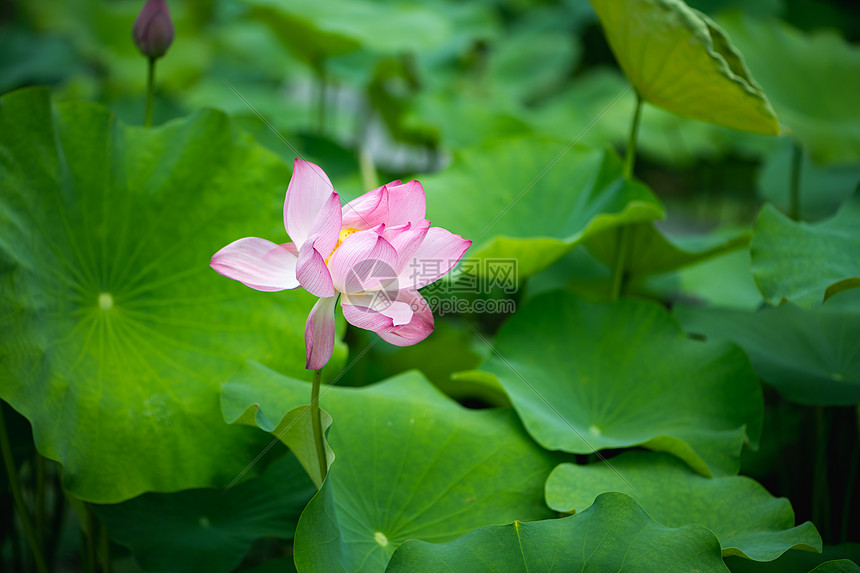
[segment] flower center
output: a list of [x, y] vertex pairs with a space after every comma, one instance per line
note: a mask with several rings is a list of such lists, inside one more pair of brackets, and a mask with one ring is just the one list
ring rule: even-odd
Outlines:
[[329, 255], [325, 260], [326, 266], [337, 249], [339, 248], [346, 238], [355, 233], [358, 232], [358, 229], [352, 228], [346, 228], [341, 230], [336, 244], [333, 249]]

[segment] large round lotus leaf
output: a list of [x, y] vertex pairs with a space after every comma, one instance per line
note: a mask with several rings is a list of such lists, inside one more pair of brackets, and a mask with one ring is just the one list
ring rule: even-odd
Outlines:
[[471, 573], [545, 573], [579, 571], [641, 573], [661, 573], [667, 571], [728, 572], [720, 556], [719, 545], [713, 534], [704, 527], [692, 525], [671, 529], [658, 524], [631, 498], [621, 492], [600, 495], [591, 507], [579, 514], [562, 519], [484, 527], [446, 544], [436, 545], [420, 541], [407, 541], [395, 552], [386, 572], [391, 573], [434, 573], [442, 571], [467, 571]]
[[837, 292], [860, 286], [860, 195], [856, 194], [833, 218], [817, 223], [795, 222], [770, 205], [765, 205], [755, 224], [751, 247], [752, 271], [760, 290], [768, 303], [777, 305], [787, 300], [806, 308], [815, 307]]
[[289, 454], [269, 465], [262, 474], [230, 489], [194, 489], [167, 494], [149, 493], [116, 505], [95, 505], [94, 510], [106, 527], [111, 539], [129, 548], [141, 566], [150, 571], [228, 573], [237, 567], [253, 542], [262, 537], [292, 538], [300, 513], [316, 490], [293, 455]]
[[780, 133], [779, 123], [765, 95], [752, 78], [741, 57], [724, 33], [705, 15], [691, 9], [679, 0], [591, 0], [619, 64], [642, 99], [680, 115], [743, 131], [772, 135]]
[[654, 520], [668, 527], [679, 527], [689, 524], [699, 524], [707, 527], [719, 538], [723, 555], [741, 555], [757, 561], [770, 561], [792, 548], [821, 551], [822, 540], [810, 521], [796, 527], [794, 513], [787, 499], [773, 497], [760, 485], [752, 479], [740, 476], [707, 478], [693, 472], [678, 459], [664, 453], [632, 451], [610, 459], [611, 467], [602, 463], [583, 465], [563, 464], [554, 469], [546, 484], [546, 503], [553, 509], [564, 512], [581, 511], [590, 506], [600, 494], [610, 491], [622, 492], [633, 497]]
[[397, 53], [404, 52], [416, 52], [437, 48], [453, 37], [455, 31], [452, 21], [441, 12], [428, 7], [406, 3], [376, 3], [365, 0], [329, 0], [322, 2], [311, 0], [242, 0], [251, 7], [255, 16], [272, 27], [287, 48], [312, 65], [320, 65], [326, 57], [350, 52], [362, 48], [374, 51]]
[[261, 293], [217, 275], [208, 265], [211, 254], [235, 239], [253, 234], [284, 242], [280, 211], [290, 172], [280, 160], [239, 132], [223, 114], [205, 111], [155, 130], [123, 126], [105, 109], [89, 103], [50, 105], [47, 90], [27, 90], [4, 96], [0, 102], [0, 340], [0, 396], [31, 421], [39, 452], [63, 465], [64, 488], [79, 498], [99, 503], [115, 503], [147, 491], [169, 491], [226, 484], [243, 469], [260, 439], [254, 431], [225, 425], [219, 410], [219, 384], [247, 358], [254, 357], [299, 377], [305, 377], [304, 323], [313, 299], [303, 292]]
[[808, 35], [777, 19], [758, 19], [739, 13], [732, 13], [720, 18], [720, 23], [727, 30], [738, 47], [743, 51], [746, 62], [769, 96], [782, 122], [799, 140], [818, 163], [860, 163], [860, 108], [857, 104], [857, 95], [860, 91], [860, 48], [847, 42], [831, 30], [822, 30]]
[[618, 448], [638, 445], [675, 454], [703, 475], [737, 474], [741, 449], [745, 441], [757, 445], [762, 423], [762, 399], [759, 384], [746, 356], [737, 347], [721, 342], [702, 342], [689, 339], [677, 323], [662, 307], [646, 301], [624, 300], [609, 304], [591, 304], [565, 292], [552, 292], [528, 301], [500, 330], [495, 341], [495, 353], [481, 367], [479, 374], [495, 376], [505, 389], [529, 433], [547, 449], [586, 454], [605, 448]]
[[[749, 233], [745, 232], [722, 233], [707, 235], [670, 238], [666, 236], [651, 223], [641, 223], [629, 226], [628, 233], [629, 244], [624, 269], [626, 280], [631, 281], [648, 275], [673, 271], [746, 246], [749, 242]], [[618, 246], [618, 232], [610, 231], [600, 234], [588, 240], [586, 244], [591, 252], [608, 265], [612, 266]]]
[[772, 385], [787, 399], [806, 404], [831, 405], [860, 404], [860, 355], [857, 351], [857, 342], [860, 338], [860, 290], [853, 289], [834, 296], [823, 305], [813, 310], [806, 310], [789, 303], [776, 307], [767, 307], [755, 313], [718, 309], [707, 309], [679, 306], [675, 310], [676, 315], [688, 331], [705, 335], [710, 338], [729, 340], [743, 347], [760, 377]]
[[634, 222], [649, 221], [663, 217], [663, 207], [646, 186], [623, 178], [621, 161], [613, 152], [570, 146], [567, 142], [542, 138], [515, 138], [494, 141], [458, 154], [449, 168], [439, 174], [422, 179], [433, 224], [454, 229], [474, 241], [468, 256], [484, 258], [517, 259], [519, 278], [529, 276], [547, 267], [586, 238], [603, 230]]
[[[336, 455], [324, 484], [300, 518], [295, 541], [295, 558], [299, 572], [348, 572], [383, 571], [394, 549], [409, 538], [444, 543], [482, 525], [507, 523], [515, 519], [534, 520], [551, 516], [542, 499], [543, 484], [557, 458], [532, 442], [511, 410], [467, 410], [440, 393], [421, 375], [413, 371], [365, 388], [329, 387], [321, 392], [320, 403], [334, 418], [327, 439]], [[272, 416], [308, 402], [309, 384], [297, 381], [255, 364], [249, 364], [224, 384], [222, 398], [225, 420], [240, 419], [250, 405]]]

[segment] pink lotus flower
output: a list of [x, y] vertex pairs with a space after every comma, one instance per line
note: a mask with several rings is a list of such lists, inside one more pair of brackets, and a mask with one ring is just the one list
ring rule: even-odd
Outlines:
[[293, 242], [279, 245], [256, 237], [238, 239], [213, 255], [210, 265], [219, 273], [260, 291], [277, 291], [301, 286], [319, 299], [311, 310], [305, 329], [307, 369], [318, 370], [328, 362], [333, 350], [335, 330], [335, 306], [339, 296], [346, 321], [358, 327], [376, 332], [387, 342], [400, 346], [412, 345], [425, 339], [434, 329], [432, 311], [417, 289], [434, 282], [448, 272], [464, 254], [472, 242], [441, 228], [432, 226], [425, 218], [426, 202], [423, 188], [417, 180], [404, 183], [395, 181], [365, 194], [341, 207], [340, 199], [323, 170], [313, 163], [296, 159], [284, 206], [284, 226]]

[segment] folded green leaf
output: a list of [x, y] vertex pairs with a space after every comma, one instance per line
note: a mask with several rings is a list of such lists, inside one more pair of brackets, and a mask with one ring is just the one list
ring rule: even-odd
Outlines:
[[706, 478], [693, 472], [676, 458], [663, 453], [632, 451], [613, 458], [607, 463], [594, 463], [586, 465], [563, 464], [554, 469], [546, 484], [547, 505], [558, 511], [581, 511], [591, 505], [602, 492], [616, 491], [631, 495], [656, 522], [668, 527], [679, 527], [690, 524], [707, 526], [719, 539], [723, 556], [738, 555], [759, 561], [772, 561], [791, 548], [821, 552], [822, 540], [811, 521], [795, 527], [794, 513], [788, 500], [774, 498], [754, 480], [742, 476]]
[[643, 573], [674, 571], [721, 572], [728, 570], [720, 557], [719, 545], [711, 532], [697, 524], [674, 529], [660, 526], [631, 498], [621, 493], [606, 493], [599, 496], [591, 507], [577, 515], [562, 519], [484, 527], [471, 532], [454, 541], [440, 545], [417, 541], [406, 541], [393, 555], [387, 572], [430, 573], [453, 570], [474, 573], [508, 573], [589, 571]]
[[762, 399], [759, 385], [748, 359], [739, 348], [720, 342], [691, 341], [672, 317], [656, 304], [632, 299], [594, 306], [564, 292], [549, 292], [529, 301], [500, 329], [494, 345], [496, 353], [479, 368], [499, 379], [530, 434], [546, 448], [576, 453], [638, 445], [674, 454], [703, 475], [737, 474], [741, 448], [745, 442], [757, 445], [762, 425]]
[[856, 351], [860, 333], [860, 290], [854, 289], [835, 296], [816, 309], [807, 310], [788, 303], [775, 308], [767, 307], [755, 313], [720, 309], [705, 309], [682, 306], [676, 307], [675, 314], [688, 331], [716, 339], [729, 340], [741, 346], [746, 351], [757, 373], [787, 399], [806, 404], [831, 405], [860, 404], [860, 354]]
[[[740, 232], [717, 234], [699, 237], [682, 237], [670, 239], [658, 230], [653, 223], [640, 223], [629, 226], [629, 248], [624, 269], [628, 282], [653, 274], [673, 271], [746, 246], [750, 243], [749, 233]], [[608, 265], [612, 266], [618, 243], [618, 233], [610, 231], [595, 236], [586, 242], [589, 250]]]
[[562, 141], [543, 138], [515, 138], [496, 141], [462, 152], [447, 170], [421, 180], [427, 192], [428, 212], [434, 213], [433, 224], [456, 229], [474, 242], [467, 256], [486, 259], [497, 258], [517, 259], [519, 277], [525, 278], [547, 267], [588, 237], [607, 229], [634, 222], [650, 221], [664, 217], [663, 207], [650, 190], [640, 183], [624, 180], [620, 159], [613, 152], [573, 147]]
[[795, 222], [770, 205], [765, 205], [755, 224], [751, 246], [752, 271], [760, 290], [768, 303], [777, 305], [787, 300], [805, 308], [814, 308], [837, 292], [860, 285], [860, 194], [855, 194], [832, 219], [816, 223]]
[[646, 101], [680, 115], [739, 130], [772, 135], [780, 133], [779, 121], [765, 95], [752, 78], [740, 55], [720, 28], [705, 15], [691, 9], [682, 0], [590, 0], [597, 13], [616, 58], [638, 94]]
[[[364, 388], [324, 387], [319, 402], [335, 418], [327, 438], [337, 456], [321, 489], [301, 515], [296, 535], [295, 554], [298, 571], [319, 572], [383, 571], [393, 551], [408, 538], [444, 543], [484, 524], [545, 518], [552, 515], [542, 502], [542, 485], [558, 457], [540, 449], [527, 435], [511, 410], [467, 410], [440, 393], [421, 375], [413, 371]], [[256, 364], [248, 364], [224, 385], [222, 399], [226, 419], [233, 419], [255, 400], [264, 412], [283, 412], [307, 401], [308, 384], [291, 379]]]

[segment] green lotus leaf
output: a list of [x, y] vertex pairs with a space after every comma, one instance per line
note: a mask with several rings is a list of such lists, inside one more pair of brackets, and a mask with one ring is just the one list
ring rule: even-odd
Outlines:
[[313, 65], [319, 65], [325, 57], [348, 53], [362, 48], [373, 51], [394, 53], [423, 51], [439, 47], [452, 38], [455, 31], [452, 21], [435, 9], [406, 3], [382, 4], [361, 0], [333, 0], [325, 2], [310, 0], [242, 0], [251, 7], [253, 16], [270, 25], [286, 47], [298, 57]]
[[[642, 223], [629, 226], [628, 235], [629, 244], [624, 270], [627, 280], [631, 282], [639, 278], [654, 274], [669, 272], [698, 263], [721, 254], [748, 246], [750, 238], [748, 233], [740, 232], [729, 232], [707, 235], [670, 238], [663, 234], [651, 223]], [[612, 266], [618, 246], [618, 233], [611, 231], [594, 236], [586, 242], [589, 250], [608, 265]]]
[[[273, 424], [258, 403], [253, 403], [240, 413], [231, 410], [229, 415], [225, 415], [225, 422], [232, 424], [242, 424], [260, 428], [274, 435], [295, 454], [299, 462], [317, 488], [321, 487], [323, 478], [318, 460], [310, 408], [308, 405], [296, 407], [286, 413], [277, 424]], [[321, 425], [324, 435], [331, 424], [331, 416], [321, 409]], [[323, 440], [326, 456], [326, 466], [330, 465], [334, 458], [334, 454], [324, 436]], [[310, 397], [311, 387], [305, 384], [308, 396]], [[231, 389], [234, 393], [238, 391], [239, 383]]]
[[762, 425], [762, 399], [758, 381], [743, 351], [723, 342], [702, 342], [689, 339], [666, 310], [651, 302], [624, 300], [609, 304], [591, 304], [564, 292], [552, 292], [534, 298], [521, 307], [499, 331], [494, 345], [496, 353], [480, 367], [481, 373], [494, 375], [505, 389], [529, 433], [547, 449], [578, 453], [637, 445], [674, 454], [703, 475], [737, 474], [741, 449], [745, 441], [757, 445]]
[[663, 207], [648, 188], [640, 183], [624, 180], [620, 159], [612, 152], [571, 146], [561, 141], [542, 138], [515, 138], [494, 141], [456, 155], [453, 164], [443, 172], [421, 179], [427, 194], [428, 212], [433, 214], [433, 224], [454, 229], [474, 241], [468, 256], [483, 259], [517, 259], [519, 278], [525, 278], [547, 267], [585, 239], [601, 231], [624, 224], [654, 220], [664, 216]]
[[775, 387], [786, 399], [806, 404], [835, 405], [860, 404], [860, 356], [856, 351], [856, 341], [860, 339], [860, 290], [854, 289], [834, 296], [821, 306], [810, 311], [788, 303], [775, 308], [767, 307], [755, 313], [720, 309], [706, 309], [683, 306], [676, 307], [675, 314], [688, 331], [716, 339], [730, 340], [745, 349], [759, 377]]
[[689, 525], [679, 528], [667, 528], [657, 523], [631, 498], [621, 493], [601, 494], [590, 508], [576, 515], [562, 519], [484, 527], [471, 532], [452, 542], [436, 545], [420, 541], [409, 541], [400, 546], [392, 557], [387, 572], [432, 573], [440, 571], [468, 571], [472, 573], [504, 572], [508, 573], [588, 571], [646, 573], [673, 571], [728, 572], [720, 556], [719, 544], [711, 532], [699, 525]]
[[761, 211], [755, 224], [751, 247], [752, 272], [766, 302], [777, 305], [787, 300], [805, 308], [815, 307], [840, 290], [860, 286], [860, 224], [860, 194], [856, 194], [833, 218], [816, 223], [795, 222], [781, 213], [771, 205], [766, 205]]
[[860, 573], [860, 567], [853, 561], [846, 559], [841, 559], [839, 560], [833, 560], [825, 562], [811, 570], [810, 573]]
[[857, 573], [860, 569], [857, 565], [860, 561], [860, 543], [844, 543], [839, 545], [825, 546], [820, 554], [803, 551], [793, 551], [787, 552], [777, 559], [771, 562], [755, 562], [735, 556], [725, 558], [725, 563], [733, 573], [813, 573]]
[[[551, 517], [542, 500], [542, 485], [558, 457], [541, 449], [530, 439], [511, 410], [467, 410], [440, 393], [420, 373], [410, 372], [365, 388], [328, 387], [321, 390], [320, 403], [335, 419], [327, 438], [337, 456], [320, 491], [308, 505], [300, 519], [295, 540], [295, 560], [299, 571], [336, 572], [383, 571], [393, 551], [408, 538], [444, 543], [482, 525]], [[255, 402], [264, 412], [284, 412], [308, 401], [309, 384], [293, 380], [252, 362], [237, 373], [223, 386], [222, 403], [225, 419], [234, 419]]]
[[691, 9], [680, 0], [590, 0], [597, 13], [618, 63], [642, 99], [679, 115], [742, 131], [773, 135], [780, 134], [779, 122], [766, 96], [752, 78], [741, 56], [718, 26], [705, 15]]
[[832, 30], [822, 30], [806, 34], [777, 19], [758, 19], [738, 13], [722, 15], [719, 21], [742, 51], [750, 68], [769, 96], [781, 120], [819, 164], [860, 163], [860, 114], [856, 94], [860, 92], [860, 48], [847, 42]]
[[266, 537], [292, 539], [300, 513], [316, 490], [293, 455], [289, 454], [270, 464], [262, 474], [230, 489], [193, 489], [168, 494], [149, 493], [119, 504], [93, 506], [95, 512], [105, 525], [112, 540], [128, 547], [142, 567], [148, 570], [184, 572], [206, 571], [213, 573], [234, 571], [255, 539]]
[[579, 512], [590, 506], [603, 492], [616, 491], [630, 495], [655, 520], [662, 525], [674, 528], [690, 524], [704, 525], [719, 538], [723, 556], [738, 555], [758, 561], [772, 561], [791, 548], [821, 552], [822, 540], [811, 521], [795, 527], [794, 513], [788, 500], [774, 498], [759, 484], [750, 478], [739, 476], [707, 478], [693, 472], [675, 457], [659, 452], [630, 451], [613, 458], [607, 463], [594, 463], [586, 465], [563, 464], [554, 469], [546, 483], [546, 503], [553, 509], [564, 512]]
[[[218, 275], [207, 265], [213, 252], [243, 236], [260, 236], [284, 243], [281, 213], [283, 194], [291, 173], [284, 163], [240, 132], [223, 114], [208, 111], [150, 130], [120, 124], [105, 108], [89, 103], [50, 104], [47, 89], [17, 91], [0, 99], [0, 344], [0, 396], [30, 420], [39, 453], [62, 464], [65, 489], [82, 500], [111, 504], [150, 491], [164, 492], [228, 484], [256, 454], [261, 440], [256, 431], [225, 425], [219, 410], [219, 385], [245, 360], [253, 356], [297, 377], [306, 377], [303, 328], [314, 298], [303, 292], [261, 293]], [[339, 345], [332, 371], [343, 361], [344, 349]]]

